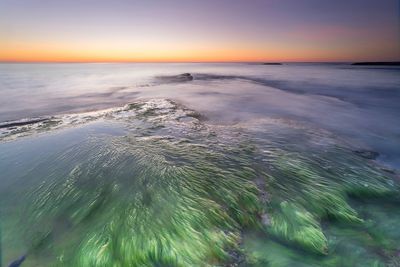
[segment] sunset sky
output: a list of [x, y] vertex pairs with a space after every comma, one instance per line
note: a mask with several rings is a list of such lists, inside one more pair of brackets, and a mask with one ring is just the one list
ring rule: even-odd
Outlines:
[[64, 62], [141, 61], [312, 61], [385, 61], [400, 60], [399, 0], [223, 0], [99, 0], [71, 0], [67, 1], [47, 0], [0, 0], [0, 61], [55, 61]]

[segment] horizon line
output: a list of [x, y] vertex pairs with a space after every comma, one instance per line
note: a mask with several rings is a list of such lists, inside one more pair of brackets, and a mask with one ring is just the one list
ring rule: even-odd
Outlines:
[[50, 63], [58, 63], [62, 64], [69, 63], [100, 63], [98, 64], [105, 63], [244, 63], [255, 64], [260, 63], [258, 64], [269, 63], [283, 63], [281, 64], [288, 63], [348, 63], [371, 62], [398, 62], [398, 60], [375, 60], [353, 61], [348, 61], [350, 60], [342, 61], [284, 61], [267, 61], [269, 60], [261, 61], [122, 61], [114, 60], [116, 61], [111, 60], [99, 61], [36, 61], [4, 60], [0, 60], [0, 64], [17, 64], [19, 63], [24, 64], [33, 63], [31, 64]]

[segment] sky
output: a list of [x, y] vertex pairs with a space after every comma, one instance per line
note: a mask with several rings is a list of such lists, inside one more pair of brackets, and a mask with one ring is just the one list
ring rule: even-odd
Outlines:
[[50, 0], [0, 0], [0, 61], [35, 62], [129, 62], [182, 62], [291, 61], [400, 61], [400, 9], [398, 0], [186, 0], [70, 0], [66, 1]]

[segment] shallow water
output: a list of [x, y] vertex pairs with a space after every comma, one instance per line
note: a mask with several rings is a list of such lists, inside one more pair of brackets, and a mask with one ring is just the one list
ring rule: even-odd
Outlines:
[[[397, 226], [400, 220], [398, 173], [400, 137], [397, 119], [400, 82], [399, 69], [354, 68], [346, 65], [302, 64], [267, 66], [248, 64], [1, 64], [0, 115], [4, 127], [0, 129], [0, 206], [2, 262], [4, 266], [24, 255], [26, 259], [21, 266], [287, 266], [397, 266], [400, 260], [398, 241], [400, 232]], [[26, 119], [21, 124], [6, 126], [7, 121]], [[25, 124], [31, 117], [40, 117], [46, 120]], [[371, 158], [368, 149], [380, 153], [376, 161]], [[193, 80], [178, 75], [191, 72]]]

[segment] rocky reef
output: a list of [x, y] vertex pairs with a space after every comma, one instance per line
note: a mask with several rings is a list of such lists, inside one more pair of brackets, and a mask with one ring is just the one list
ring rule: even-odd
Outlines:
[[155, 78], [156, 81], [160, 83], [176, 83], [192, 81], [195, 78], [189, 73], [184, 73], [177, 75], [163, 76], [159, 76]]

